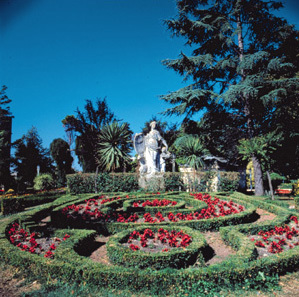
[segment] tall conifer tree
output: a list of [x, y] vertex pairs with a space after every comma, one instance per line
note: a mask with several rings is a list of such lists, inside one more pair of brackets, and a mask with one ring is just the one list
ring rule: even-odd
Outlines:
[[[295, 93], [299, 88], [299, 80], [294, 76], [298, 68], [298, 31], [284, 19], [275, 16], [272, 12], [282, 7], [282, 3], [274, 1], [248, 0], [177, 0], [178, 15], [176, 19], [166, 21], [167, 28], [175, 35], [185, 37], [192, 50], [191, 56], [182, 53], [178, 59], [162, 61], [166, 66], [184, 76], [186, 81], [193, 80], [191, 84], [177, 91], [161, 96], [166, 102], [176, 105], [166, 110], [166, 114], [184, 114], [187, 118], [198, 111], [209, 111], [219, 104], [225, 107], [226, 111], [242, 120], [239, 128], [245, 133], [247, 140], [268, 133], [274, 127], [270, 127], [271, 119], [277, 110], [279, 103], [286, 98], [293, 100]], [[258, 156], [252, 153], [252, 159], [255, 171], [255, 194], [260, 196], [264, 193], [261, 165]]]
[[11, 155], [11, 141], [12, 119], [13, 117], [10, 111], [9, 105], [11, 101], [6, 94], [7, 86], [2, 86], [2, 88], [0, 91], [0, 186], [3, 185], [6, 189], [10, 185], [11, 181], [10, 171]]

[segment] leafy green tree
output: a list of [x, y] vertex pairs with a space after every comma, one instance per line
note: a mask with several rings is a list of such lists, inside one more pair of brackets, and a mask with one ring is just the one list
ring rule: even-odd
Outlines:
[[69, 144], [64, 140], [60, 138], [56, 139], [54, 139], [50, 145], [50, 153], [52, 157], [56, 164], [57, 184], [59, 186], [64, 186], [66, 183], [66, 174], [68, 174], [72, 173], [72, 165], [73, 159], [71, 155], [70, 148]]
[[2, 86], [2, 88], [0, 91], [0, 185], [4, 185], [5, 188], [9, 187], [11, 180], [10, 172], [11, 154], [10, 155], [11, 147], [11, 133], [12, 119], [12, 115], [10, 111], [9, 105], [11, 101], [6, 94], [7, 86]]
[[[276, 132], [272, 132], [261, 136], [254, 137], [250, 139], [246, 139], [240, 140], [240, 143], [238, 147], [240, 153], [243, 157], [244, 160], [252, 160], [254, 172], [258, 172], [254, 174], [255, 183], [261, 183], [263, 179], [262, 170], [267, 173], [269, 181], [269, 185], [273, 199], [273, 193], [270, 174], [268, 173], [271, 168], [271, 164], [272, 162], [271, 155], [276, 149], [278, 145], [281, 138], [281, 135], [274, 133]], [[254, 162], [255, 158], [259, 159]]]
[[[279, 103], [287, 98], [292, 101], [299, 87], [299, 80], [294, 76], [298, 68], [298, 31], [284, 19], [275, 16], [272, 12], [282, 7], [282, 3], [274, 1], [248, 0], [233, 1], [229, 0], [218, 1], [198, 0], [177, 0], [178, 15], [177, 19], [167, 20], [166, 24], [168, 28], [174, 35], [185, 37], [188, 45], [192, 46], [192, 55], [183, 54], [177, 60], [164, 60], [164, 65], [176, 71], [191, 83], [179, 90], [162, 96], [164, 100], [176, 106], [166, 109], [166, 114], [175, 114], [184, 115], [188, 118], [199, 111], [208, 111], [217, 104], [225, 107], [227, 112], [239, 118], [239, 129], [244, 132], [248, 140], [267, 133], [273, 129], [270, 124]], [[262, 195], [264, 191], [262, 180], [257, 178], [255, 189], [255, 195]], [[256, 168], [261, 167], [258, 158], [253, 154], [252, 159]]]
[[76, 112], [76, 116], [72, 115], [68, 115], [62, 121], [63, 124], [67, 133], [74, 132], [76, 137], [75, 144], [75, 152], [78, 157], [79, 163], [82, 167], [84, 172], [93, 172], [96, 170], [97, 140], [102, 127], [114, 121], [115, 117], [114, 113], [110, 111], [106, 102], [106, 98], [102, 99], [97, 99], [94, 106], [91, 100], [86, 100], [83, 113], [77, 108]]
[[126, 171], [126, 166], [130, 161], [130, 156], [129, 154], [132, 148], [132, 132], [129, 127], [129, 123], [124, 123], [120, 124], [115, 121], [114, 122], [103, 127], [99, 135], [98, 140], [98, 163], [104, 170], [109, 172], [122, 171]]
[[50, 157], [49, 150], [42, 146], [42, 141], [35, 127], [32, 127], [27, 133], [13, 143], [15, 150], [14, 158], [13, 160], [14, 170], [17, 174], [17, 180], [19, 184], [19, 187], [33, 186], [33, 181], [37, 174], [38, 165], [41, 173], [51, 173], [53, 170], [52, 160]]
[[199, 138], [193, 136], [187, 135], [179, 137], [175, 142], [174, 145], [177, 149], [176, 148], [177, 156], [177, 161], [183, 160], [183, 163], [187, 164], [195, 170], [197, 170], [205, 166], [203, 159], [204, 155], [208, 154], [208, 150], [206, 149], [202, 143]]

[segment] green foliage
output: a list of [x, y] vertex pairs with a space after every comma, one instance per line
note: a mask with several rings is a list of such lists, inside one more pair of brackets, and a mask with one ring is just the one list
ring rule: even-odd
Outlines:
[[20, 212], [27, 208], [42, 204], [51, 202], [62, 196], [63, 193], [59, 193], [56, 191], [47, 191], [47, 192], [29, 195], [23, 195], [15, 197], [5, 198], [2, 201], [2, 206], [3, 206], [2, 210], [3, 214], [7, 215], [8, 214]]
[[52, 175], [50, 174], [45, 173], [35, 177], [34, 180], [34, 189], [38, 191], [43, 190], [48, 190], [54, 187], [54, 181]]
[[[204, 125], [200, 129], [205, 130], [204, 137], [207, 141], [207, 147], [217, 154], [233, 161], [237, 156], [236, 144], [239, 139], [250, 139], [266, 135], [276, 129], [284, 135], [284, 146], [275, 153], [275, 164], [280, 172], [289, 172], [295, 177], [298, 166], [298, 126], [298, 116], [299, 108], [298, 101], [299, 79], [297, 75], [299, 68], [298, 57], [299, 51], [298, 40], [298, 32], [294, 26], [289, 25], [284, 18], [278, 17], [274, 14], [276, 10], [282, 7], [282, 2], [252, 1], [198, 1], [178, 0], [177, 5], [178, 14], [176, 18], [165, 21], [167, 28], [176, 36], [185, 38], [187, 43], [192, 49], [190, 56], [183, 53], [176, 59], [162, 61], [165, 66], [175, 71], [184, 78], [188, 85], [176, 91], [163, 96], [161, 98], [172, 105], [164, 113], [184, 115], [186, 122], [193, 114], [204, 112]], [[262, 178], [256, 178], [256, 188], [262, 188]], [[261, 159], [256, 158], [257, 168]], [[219, 134], [224, 138], [217, 141]], [[285, 153], [285, 146], [289, 153]], [[286, 158], [288, 163], [283, 164]]]
[[138, 185], [137, 174], [133, 173], [117, 173], [113, 174], [103, 173], [99, 173], [98, 175], [94, 174], [75, 174], [67, 176], [67, 186], [70, 192], [74, 194], [85, 193], [94, 193], [96, 188], [98, 192], [126, 192], [133, 191], [138, 189]]
[[274, 132], [272, 132], [262, 136], [258, 136], [250, 139], [244, 139], [239, 141], [240, 145], [238, 146], [239, 152], [243, 157], [244, 160], [249, 160], [254, 156], [258, 157], [263, 163], [268, 162], [270, 157], [271, 153], [276, 150], [275, 146], [278, 142], [281, 137], [281, 134], [277, 134], [274, 130]]
[[183, 191], [185, 190], [185, 186], [183, 182], [182, 177], [180, 173], [172, 173], [166, 172], [168, 173], [164, 173], [164, 179], [165, 191]]
[[[234, 192], [233, 197], [238, 197], [237, 201], [249, 201], [264, 209], [277, 214], [277, 218], [272, 221], [256, 224], [245, 224], [238, 226], [232, 226], [220, 229], [221, 237], [236, 250], [236, 254], [227, 258], [222, 262], [204, 267], [193, 267], [185, 269], [174, 269], [168, 268], [155, 271], [151, 269], [139, 269], [114, 265], [105, 265], [101, 263], [96, 263], [81, 254], [83, 247], [89, 247], [94, 243], [93, 239], [98, 232], [86, 230], [73, 230], [69, 229], [56, 231], [52, 236], [59, 236], [68, 233], [71, 237], [59, 245], [55, 252], [55, 259], [47, 259], [22, 251], [8, 242], [8, 234], [9, 226], [17, 220], [22, 224], [39, 219], [56, 206], [61, 206], [72, 196], [64, 196], [53, 202], [33, 210], [6, 218], [0, 222], [0, 257], [2, 261], [19, 267], [20, 271], [29, 274], [47, 282], [58, 279], [62, 282], [71, 284], [75, 282], [82, 285], [105, 286], [107, 290], [130, 290], [131, 294], [146, 292], [152, 296], [174, 295], [179, 296], [186, 294], [197, 296], [211, 296], [216, 295], [220, 288], [273, 288], [277, 282], [277, 275], [296, 268], [299, 260], [298, 247], [286, 251], [278, 255], [271, 256], [256, 260], [256, 253], [254, 245], [247, 237], [248, 233], [253, 234], [261, 230], [270, 230], [276, 224], [283, 224], [288, 222], [291, 212], [274, 205], [264, 202], [262, 198], [258, 199]], [[246, 210], [251, 205], [244, 203]], [[88, 199], [86, 195], [79, 199]], [[123, 223], [126, 229], [130, 226]], [[231, 220], [231, 224], [239, 222]]]
[[[204, 238], [200, 233], [195, 231], [190, 228], [181, 226], [176, 226], [176, 228], [164, 226], [163, 228], [169, 231], [175, 230], [179, 231], [181, 230], [192, 237], [192, 243], [184, 249], [175, 249], [165, 252], [150, 253], [142, 251], [133, 251], [128, 247], [126, 247], [121, 244], [128, 238], [129, 234], [135, 230], [141, 232], [149, 226], [145, 226], [127, 230], [116, 234], [111, 237], [110, 238], [107, 244], [107, 250], [108, 256], [112, 263], [126, 267], [137, 267], [142, 269], [150, 267], [155, 270], [163, 269], [171, 267], [174, 268], [185, 268], [193, 264], [198, 260], [202, 259], [202, 254], [207, 245], [207, 244]], [[160, 227], [154, 226], [149, 227], [153, 232], [157, 232]], [[201, 260], [201, 265], [203, 265]]]
[[50, 153], [56, 164], [57, 174], [57, 185], [58, 187], [63, 186], [65, 186], [66, 182], [66, 174], [68, 174], [72, 173], [72, 165], [73, 159], [70, 152], [70, 147], [68, 143], [59, 137], [58, 139], [54, 139], [50, 145]]
[[32, 127], [28, 132], [19, 139], [15, 141], [13, 145], [15, 149], [14, 160], [14, 169], [17, 173], [17, 177], [18, 189], [20, 190], [28, 185], [33, 185], [33, 181], [37, 174], [37, 166], [40, 166], [40, 173], [52, 172], [53, 168], [51, 159], [49, 154], [49, 150], [44, 148], [42, 145], [42, 141], [35, 127]]
[[98, 137], [99, 133], [104, 126], [116, 120], [113, 112], [111, 112], [105, 99], [97, 99], [94, 106], [91, 100], [86, 100], [83, 113], [77, 107], [76, 117], [72, 115], [70, 116], [66, 116], [62, 121], [63, 124], [67, 133], [73, 132], [76, 136], [76, 145], [75, 152], [78, 157], [80, 165], [83, 167], [83, 172], [96, 172], [96, 157]]
[[3, 85], [0, 91], [0, 185], [4, 185], [6, 188], [10, 186], [11, 182], [10, 170], [11, 158], [10, 152], [11, 148], [11, 137], [12, 115], [9, 106], [6, 106], [12, 101], [6, 96], [6, 91], [7, 87]]
[[240, 175], [238, 172], [221, 172], [220, 174], [220, 178], [219, 191], [232, 192], [236, 191], [238, 188], [239, 187]]
[[126, 168], [126, 164], [129, 163], [130, 159], [129, 153], [130, 153], [132, 146], [131, 135], [132, 137], [132, 132], [129, 127], [129, 123], [124, 123], [120, 125], [118, 122], [114, 121], [114, 122], [110, 124], [103, 127], [99, 135], [98, 140], [98, 164], [106, 171], [110, 172], [110, 171], [114, 172], [116, 170], [123, 170]]
[[204, 147], [204, 146], [198, 138], [191, 136], [186, 135], [188, 136], [183, 136], [177, 139], [174, 145], [177, 149], [178, 157], [183, 159], [189, 166], [197, 170], [198, 169], [204, 166], [203, 157], [207, 152], [207, 151]]

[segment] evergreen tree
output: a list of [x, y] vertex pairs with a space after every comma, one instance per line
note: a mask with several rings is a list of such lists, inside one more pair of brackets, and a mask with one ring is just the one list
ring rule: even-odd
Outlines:
[[12, 100], [7, 97], [6, 92], [7, 87], [3, 85], [0, 91], [0, 186], [4, 185], [5, 188], [9, 187], [11, 182], [10, 169], [11, 157], [10, 153], [11, 149], [11, 135], [12, 119], [12, 115], [10, 111], [9, 105]]
[[14, 169], [17, 174], [17, 179], [20, 189], [33, 185], [33, 181], [37, 174], [38, 165], [40, 169], [40, 173], [51, 173], [53, 169], [52, 161], [50, 157], [49, 150], [44, 148], [42, 145], [42, 141], [35, 127], [32, 127], [27, 133], [13, 143], [15, 149], [14, 160]]
[[65, 128], [66, 132], [74, 132], [76, 136], [75, 145], [75, 152], [78, 157], [79, 163], [82, 167], [84, 172], [95, 172], [97, 165], [96, 161], [98, 137], [102, 127], [114, 121], [115, 117], [114, 113], [110, 111], [106, 102], [105, 98], [103, 99], [97, 99], [94, 107], [92, 100], [86, 100], [86, 103], [84, 107], [85, 111], [81, 112], [77, 107], [76, 116], [72, 115], [68, 115], [62, 122]]
[[[210, 0], [181, 0], [177, 2], [178, 12], [178, 19], [166, 20], [166, 25], [175, 35], [186, 37], [188, 45], [192, 46], [192, 52], [191, 56], [182, 53], [179, 59], [163, 61], [165, 65], [184, 76], [186, 81], [190, 79], [194, 80], [191, 84], [175, 92], [169, 93], [161, 98], [175, 106], [166, 110], [166, 114], [184, 114], [187, 118], [198, 111], [208, 111], [217, 104], [222, 105], [227, 112], [239, 118], [239, 128], [248, 140], [271, 131], [271, 121], [280, 103], [284, 100], [293, 100], [296, 92], [299, 88], [299, 80], [294, 76], [298, 68], [298, 32], [282, 18], [276, 17], [272, 12], [282, 7], [282, 2], [255, 0]], [[262, 176], [259, 157], [254, 154], [251, 156], [255, 169], [255, 195], [262, 195], [264, 191], [262, 179], [258, 177]]]
[[72, 165], [73, 159], [71, 155], [70, 148], [69, 144], [64, 140], [60, 138], [56, 139], [54, 139], [50, 145], [50, 153], [52, 157], [56, 164], [57, 185], [60, 187], [61, 186], [65, 186], [66, 182], [66, 174], [68, 174], [72, 173]]

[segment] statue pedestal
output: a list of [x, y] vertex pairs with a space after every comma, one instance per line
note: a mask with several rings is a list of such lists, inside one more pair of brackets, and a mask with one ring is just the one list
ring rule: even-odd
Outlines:
[[165, 188], [164, 178], [163, 173], [157, 172], [159, 173], [149, 174], [144, 174], [139, 176], [138, 183], [139, 183], [139, 187], [148, 191], [156, 192], [159, 191], [163, 191]]

